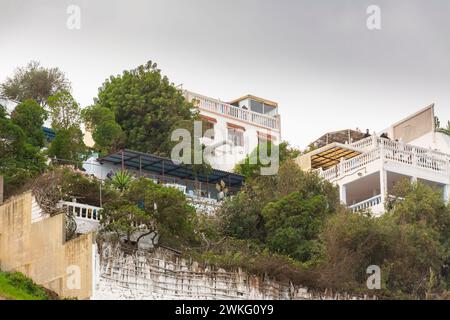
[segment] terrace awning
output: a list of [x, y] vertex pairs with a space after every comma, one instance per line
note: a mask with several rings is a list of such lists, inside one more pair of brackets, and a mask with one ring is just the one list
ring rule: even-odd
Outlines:
[[[171, 159], [151, 154], [125, 149], [123, 149], [115, 152], [103, 157], [98, 158], [97, 161], [101, 163], [109, 163], [122, 166], [122, 169], [132, 169], [137, 170], [140, 172], [145, 171], [164, 176], [164, 175], [181, 179], [195, 180], [195, 174], [190, 166], [173, 162]], [[197, 176], [198, 181], [209, 183], [216, 183], [223, 180], [228, 187], [240, 188], [243, 185], [244, 177], [240, 175], [229, 172], [214, 169], [208, 174], [199, 173]]]
[[336, 142], [327, 145], [323, 147], [312, 151], [307, 154], [300, 156], [298, 162], [301, 167], [305, 170], [322, 168], [324, 170], [339, 164], [342, 159], [346, 160], [357, 156], [361, 154], [361, 151], [346, 144], [336, 143]]

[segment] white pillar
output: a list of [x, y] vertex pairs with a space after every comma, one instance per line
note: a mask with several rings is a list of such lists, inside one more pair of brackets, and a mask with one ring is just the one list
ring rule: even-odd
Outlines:
[[450, 185], [444, 185], [444, 200], [447, 204], [449, 202], [450, 198]]
[[387, 189], [387, 171], [382, 168], [380, 171], [380, 190], [382, 203], [383, 203], [384, 205], [388, 190]]
[[340, 199], [341, 203], [344, 203], [342, 204], [347, 205], [347, 197], [346, 186], [344, 185], [342, 185], [339, 187], [340, 191]]
[[411, 176], [411, 183], [417, 183], [417, 179], [419, 178], [413, 176], [412, 178]]

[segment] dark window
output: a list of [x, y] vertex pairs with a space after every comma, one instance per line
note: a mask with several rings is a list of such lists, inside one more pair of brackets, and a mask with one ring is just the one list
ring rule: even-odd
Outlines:
[[214, 139], [214, 123], [210, 121], [204, 120], [203, 121], [203, 135], [207, 130], [212, 129], [213, 134], [211, 135], [213, 136], [207, 136], [210, 137], [212, 139]]
[[244, 132], [242, 130], [233, 128], [228, 128], [228, 137], [231, 141], [234, 146], [244, 146], [244, 138], [243, 134]]
[[263, 111], [263, 104], [257, 101], [253, 100], [251, 100], [251, 111], [258, 112], [256, 113], [261, 113], [262, 115]]

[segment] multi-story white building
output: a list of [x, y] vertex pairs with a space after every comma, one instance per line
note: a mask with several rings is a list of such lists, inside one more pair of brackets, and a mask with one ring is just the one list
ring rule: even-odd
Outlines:
[[207, 146], [215, 146], [214, 152], [208, 160], [212, 166], [214, 168], [226, 171], [231, 171], [237, 163], [241, 161], [250, 153], [257, 148], [259, 142], [266, 141], [270, 141], [276, 144], [280, 142], [281, 138], [280, 117], [278, 113], [278, 103], [251, 95], [247, 95], [229, 102], [225, 102], [188, 91], [184, 91], [186, 99], [199, 109], [201, 118], [206, 124], [206, 129], [214, 129], [214, 137], [202, 137], [202, 143]]
[[431, 105], [378, 133], [354, 142], [345, 143], [333, 142], [298, 158], [297, 162], [303, 170], [317, 170], [322, 177], [336, 184], [339, 188], [341, 201], [355, 211], [369, 209], [375, 214], [382, 214], [387, 198], [391, 196], [394, 185], [402, 179], [408, 178], [412, 181], [419, 181], [438, 188], [442, 191], [444, 199], [448, 202], [450, 193], [450, 136], [435, 129], [434, 105]]

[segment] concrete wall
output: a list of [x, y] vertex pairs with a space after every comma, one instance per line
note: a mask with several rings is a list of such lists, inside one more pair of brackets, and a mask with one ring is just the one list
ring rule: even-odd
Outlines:
[[64, 226], [64, 215], [58, 215], [32, 223], [32, 194], [29, 192], [11, 199], [0, 206], [0, 270], [5, 271], [19, 271], [31, 278], [37, 283], [56, 292], [61, 297], [76, 297], [80, 299], [86, 299], [91, 296], [92, 288], [92, 234], [86, 234], [65, 243]]
[[425, 108], [392, 126], [392, 135], [389, 136], [402, 141], [408, 143], [426, 134], [434, 131], [434, 105], [431, 105]]
[[430, 132], [412, 141], [411, 144], [439, 151], [450, 155], [450, 136], [440, 132]]

